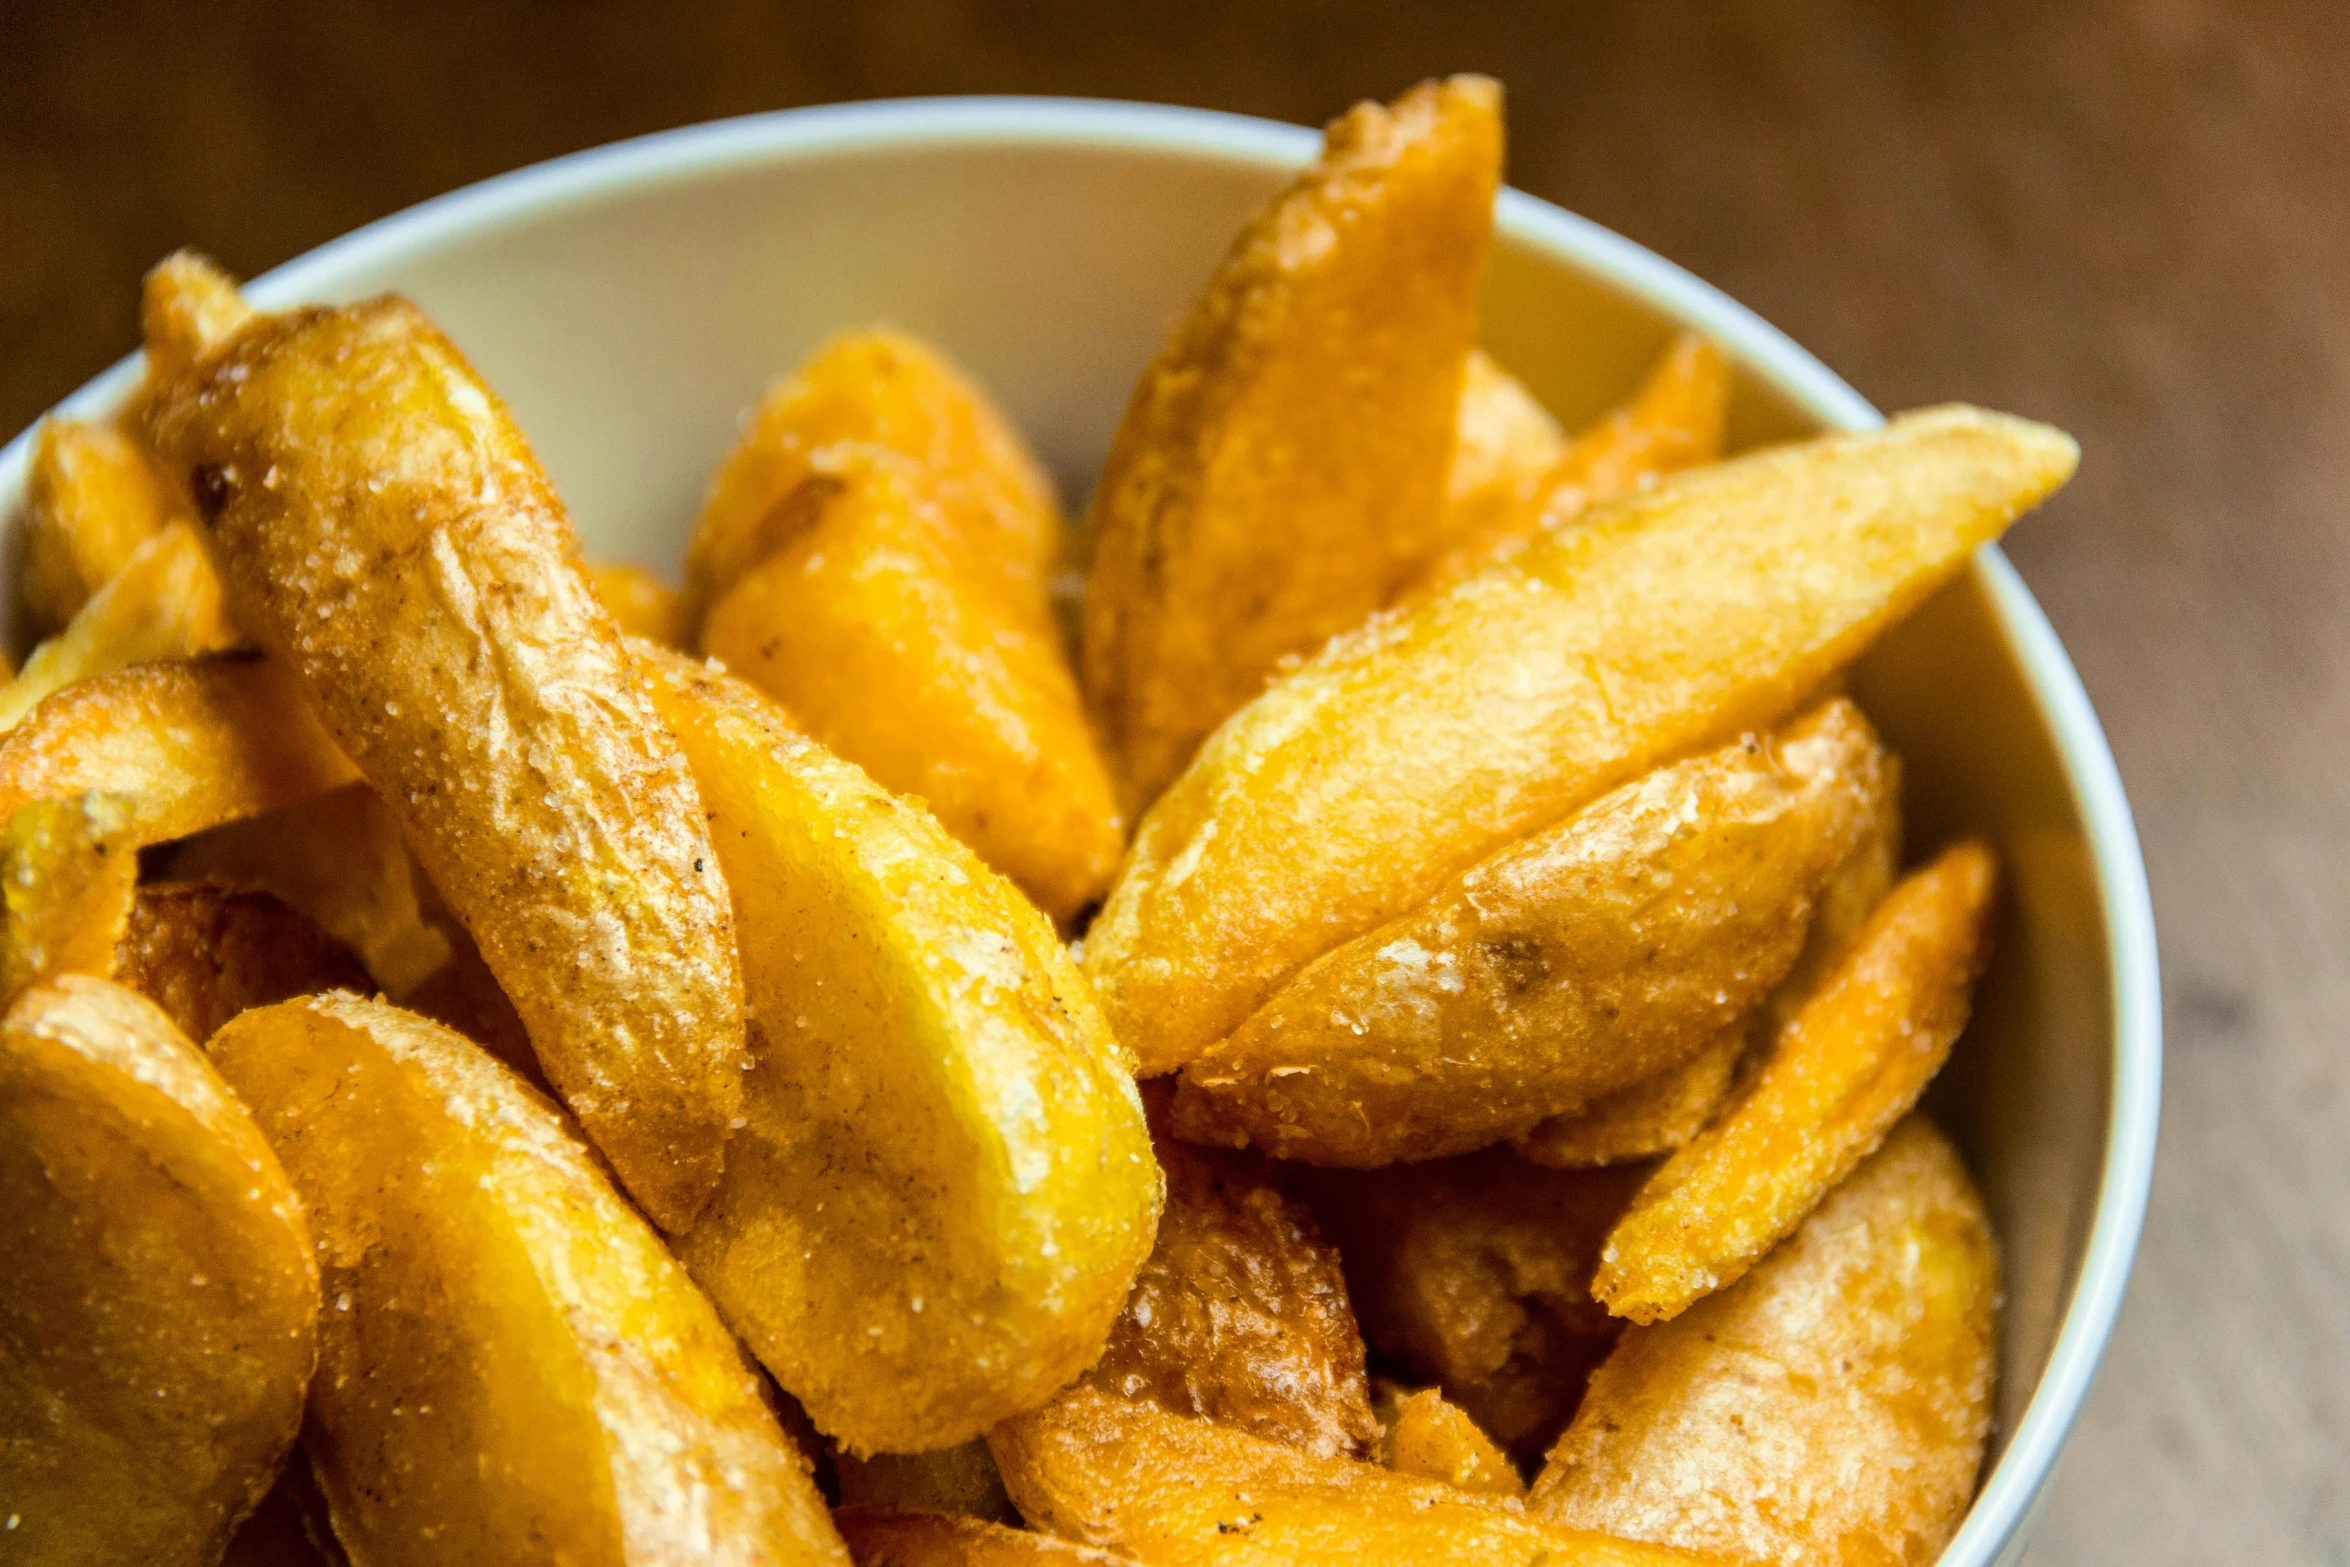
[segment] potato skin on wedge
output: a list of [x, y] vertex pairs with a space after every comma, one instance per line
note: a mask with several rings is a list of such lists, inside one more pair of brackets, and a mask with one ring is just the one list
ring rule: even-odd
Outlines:
[[97, 1567], [127, 1562], [212, 1567], [241, 1517], [264, 1496], [297, 1429], [316, 1354], [319, 1280], [301, 1204], [268, 1144], [212, 1066], [151, 1002], [99, 978], [72, 974], [27, 990], [0, 1027], [0, 1339], [0, 1497], [12, 1519], [4, 1551], [10, 1561]]
[[1089, 525], [1095, 549], [1083, 614], [1083, 681], [1130, 810], [1145, 806], [1181, 771], [1209, 730], [1256, 694], [1277, 663], [1357, 624], [1420, 570], [1443, 541], [1444, 502], [1502, 151], [1499, 86], [1482, 77], [1423, 83], [1388, 107], [1365, 102], [1328, 126], [1320, 158], [1248, 226], [1133, 393], [1097, 486]]
[[857, 1567], [1138, 1567], [1134, 1558], [1071, 1543], [1048, 1536], [975, 1519], [928, 1512], [849, 1505], [836, 1510], [834, 1517]]
[[1681, 475], [1603, 508], [1424, 604], [1340, 638], [1225, 724], [1143, 822], [1119, 879], [1086, 940], [1086, 964], [1113, 1024], [1153, 1073], [1181, 1066], [1224, 1037], [1308, 962], [1424, 902], [1460, 871], [1667, 759], [1772, 723], [1965, 564], [1972, 551], [2063, 482], [2078, 461], [2076, 444], [2056, 430], [1967, 407], [1903, 415], [1880, 431], [1780, 447]]
[[574, 564], [578, 552], [565, 511], [511, 418], [454, 347], [411, 303], [388, 295], [352, 306], [255, 317], [156, 390], [147, 415], [159, 450], [189, 484], [224, 568], [236, 614], [298, 677], [322, 723], [403, 820], [417, 856], [512, 998], [548, 1076], [636, 1199], [667, 1229], [687, 1227], [716, 1185], [730, 1123], [739, 1115], [744, 1054], [741, 992], [725, 891], [690, 778], [613, 623]]
[[171, 881], [140, 885], [114, 959], [113, 978], [156, 1002], [189, 1038], [201, 1042], [242, 1011], [308, 994], [368, 988], [368, 976], [352, 952], [312, 922], [265, 891], [236, 891], [203, 881]]
[[1532, 1491], [1531, 1508], [1560, 1522], [1759, 1561], [1867, 1565], [1934, 1561], [1962, 1517], [1974, 1489], [1990, 1419], [1999, 1267], [1982, 1204], [1949, 1142], [1921, 1116], [1911, 1116], [1779, 1247], [1741, 1280], [1669, 1322], [1627, 1329]]
[[619, 1565], [842, 1563], [846, 1559], [800, 1454], [784, 1435], [753, 1371], [707, 1301], [552, 1105], [456, 1033], [392, 1006], [343, 993], [244, 1012], [213, 1038], [210, 1052], [269, 1138], [308, 1203], [322, 1266], [321, 1362], [303, 1438], [341, 1539], [371, 1565], [546, 1561]]
[[1973, 984], [1986, 960], [1997, 863], [1985, 845], [1960, 843], [1894, 888], [1854, 938], [1846, 956], [1771, 1043], [1768, 1054], [1728, 1115], [1657, 1168], [1609, 1237], [1592, 1292], [1612, 1312], [1640, 1323], [1672, 1318], [1698, 1298], [1735, 1282], [1857, 1165], [1916, 1103], [1967, 1022]]
[[1046, 919], [915, 803], [892, 795], [800, 733], [747, 684], [640, 643], [661, 706], [693, 765], [733, 896], [755, 1024], [746, 1116], [718, 1194], [680, 1252], [737, 1331], [826, 1433], [856, 1453], [950, 1447], [1045, 1399], [1096, 1358], [1151, 1244], [1163, 1190], [1129, 1065]]
[[1547, 1567], [1665, 1567], [1714, 1559], [1557, 1525], [1525, 1512], [1515, 1500], [1392, 1472], [1369, 1462], [1315, 1455], [1223, 1425], [1077, 1388], [1036, 1419], [1007, 1424], [991, 1438], [1012, 1497], [1035, 1526], [1080, 1543], [1129, 1553], [1155, 1567], [1318, 1567], [1351, 1561], [1409, 1567], [1488, 1567], [1497, 1562], [1542, 1562]]
[[1798, 957], [1812, 899], [1858, 838], [1887, 782], [1875, 733], [1851, 702], [1835, 701], [1768, 737], [1752, 736], [1644, 776], [1479, 863], [1418, 910], [1319, 957], [1227, 1038], [1190, 1063], [1180, 1077], [1172, 1123], [1180, 1136], [1207, 1143], [1251, 1143], [1285, 1160], [1354, 1167], [1443, 1157], [1489, 1146], [1686, 1061], [1739, 1022]]

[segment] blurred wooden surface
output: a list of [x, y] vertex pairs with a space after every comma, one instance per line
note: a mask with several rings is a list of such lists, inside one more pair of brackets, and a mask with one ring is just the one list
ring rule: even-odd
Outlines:
[[1511, 91], [1512, 180], [1659, 249], [1763, 312], [1887, 407], [1964, 397], [2062, 423], [2088, 450], [2078, 484], [2013, 538], [2013, 553], [2076, 658], [2117, 749], [2145, 836], [2164, 941], [2170, 1048], [2164, 1147], [2147, 1241], [2123, 1326], [2030, 1558], [2040, 1564], [2350, 1563], [2350, 665], [2350, 186], [2350, 8], [2335, 0], [2109, 0], [2105, 3], [1681, 0], [1506, 6], [1215, 0], [1126, 6], [918, 0], [850, 5], [219, 4], [5, 4], [0, 15], [0, 431], [12, 430], [133, 344], [134, 280], [165, 249], [192, 242], [248, 273], [409, 202], [518, 164], [616, 137], [718, 115], [836, 99], [959, 91], [1069, 93], [1194, 103], [1308, 122], [1443, 69], [1492, 71]]

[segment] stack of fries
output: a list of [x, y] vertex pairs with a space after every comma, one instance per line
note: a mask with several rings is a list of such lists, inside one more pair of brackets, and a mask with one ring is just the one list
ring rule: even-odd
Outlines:
[[[562, 505], [503, 406], [432, 323], [400, 297], [263, 315], [205, 261], [173, 256], [147, 282], [147, 380], [115, 423], [44, 426], [21, 521], [23, 610], [44, 637], [0, 694], [0, 1202], [0, 1559], [16, 1562], [1142, 1564], [1927, 1561], [1969, 1503], [1988, 1430], [1998, 1263], [1981, 1202], [1950, 1143], [1913, 1109], [1964, 1027], [1994, 904], [1994, 855], [1971, 841], [1904, 863], [1898, 766], [1838, 673], [2074, 468], [2061, 433], [1956, 406], [1723, 460], [1733, 369], [1704, 341], [1674, 343], [1620, 410], [1572, 437], [1473, 341], [1502, 146], [1497, 87], [1457, 77], [1338, 119], [1317, 162], [1249, 225], [1136, 389], [1079, 533], [1012, 425], [938, 350], [885, 329], [832, 340], [757, 406], [714, 479], [675, 590], [641, 567], [581, 560]], [[1053, 585], [1082, 572], [1081, 624], [1065, 632]]]

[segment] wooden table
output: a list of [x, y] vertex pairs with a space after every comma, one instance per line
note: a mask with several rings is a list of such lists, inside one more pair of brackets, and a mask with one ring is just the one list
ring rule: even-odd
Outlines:
[[2056, 421], [2080, 435], [2088, 455], [2077, 485], [2013, 538], [2013, 553], [2066, 640], [2105, 719], [2140, 817], [2164, 937], [2171, 1060], [2155, 1206], [2130, 1306], [2031, 1558], [2040, 1564], [2350, 1563], [2350, 765], [2350, 86], [2350, 8], [2335, 0], [2113, 0], [2101, 5], [1633, 0], [1518, 6], [1298, 3], [757, 5], [740, 0], [657, 25], [655, 7], [480, 5], [306, 7], [249, 0], [203, 19], [168, 4], [0, 8], [0, 430], [12, 430], [132, 343], [135, 277], [162, 251], [191, 242], [250, 272], [415, 199], [530, 160], [646, 129], [765, 107], [891, 94], [1024, 91], [1171, 100], [1310, 122], [1440, 69], [1486, 69], [1510, 84], [1513, 180], [1655, 247], [1762, 311], [1887, 407], [1963, 397]]

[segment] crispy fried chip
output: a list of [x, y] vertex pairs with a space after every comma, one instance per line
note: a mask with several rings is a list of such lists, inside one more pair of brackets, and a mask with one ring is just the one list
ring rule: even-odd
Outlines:
[[122, 570], [140, 546], [172, 522], [188, 517], [188, 505], [135, 440], [111, 426], [53, 417], [42, 422], [26, 473], [24, 509], [19, 524], [23, 598], [33, 627], [44, 636], [63, 628], [99, 590]]
[[1919, 1098], [1966, 1024], [1972, 987], [1985, 959], [1996, 866], [1987, 847], [1963, 842], [1895, 888], [1861, 929], [1844, 960], [1777, 1037], [1755, 1079], [1729, 1114], [1657, 1169], [1609, 1238], [1592, 1292], [1613, 1313], [1641, 1323], [1672, 1318], [1702, 1296], [1735, 1283], [1875, 1147]]
[[1480, 349], [1468, 356], [1457, 416], [1454, 449], [1445, 504], [1444, 538], [1448, 541], [1445, 559], [1464, 542], [1483, 538], [1540, 501], [1542, 481], [1568, 452], [1568, 442], [1556, 421], [1524, 385]]
[[1751, 1025], [1744, 1020], [1721, 1031], [1681, 1063], [1600, 1098], [1578, 1112], [1546, 1120], [1513, 1142], [1517, 1153], [1532, 1162], [1558, 1169], [1587, 1168], [1649, 1159], [1683, 1146], [1702, 1131], [1732, 1092], [1738, 1068], [1748, 1049]]
[[971, 1518], [852, 1504], [838, 1508], [834, 1517], [857, 1567], [1140, 1567], [1133, 1558]]
[[1398, 1474], [1439, 1481], [1465, 1491], [1515, 1498], [1526, 1495], [1526, 1484], [1510, 1460], [1460, 1407], [1447, 1401], [1440, 1390], [1428, 1389], [1402, 1394], [1391, 1410], [1381, 1410], [1386, 1431], [1380, 1445], [1379, 1459]]
[[5, 947], [0, 949], [0, 1005], [41, 979], [72, 972], [106, 978], [114, 973], [117, 947], [131, 916], [138, 866], [129, 812], [120, 797], [95, 791], [61, 799], [32, 801], [15, 809], [0, 832], [0, 891], [5, 903]]
[[112, 963], [115, 980], [153, 1000], [191, 1040], [202, 1042], [240, 1012], [307, 994], [366, 987], [366, 975], [349, 949], [269, 893], [232, 891], [201, 881], [176, 881], [140, 886]]

